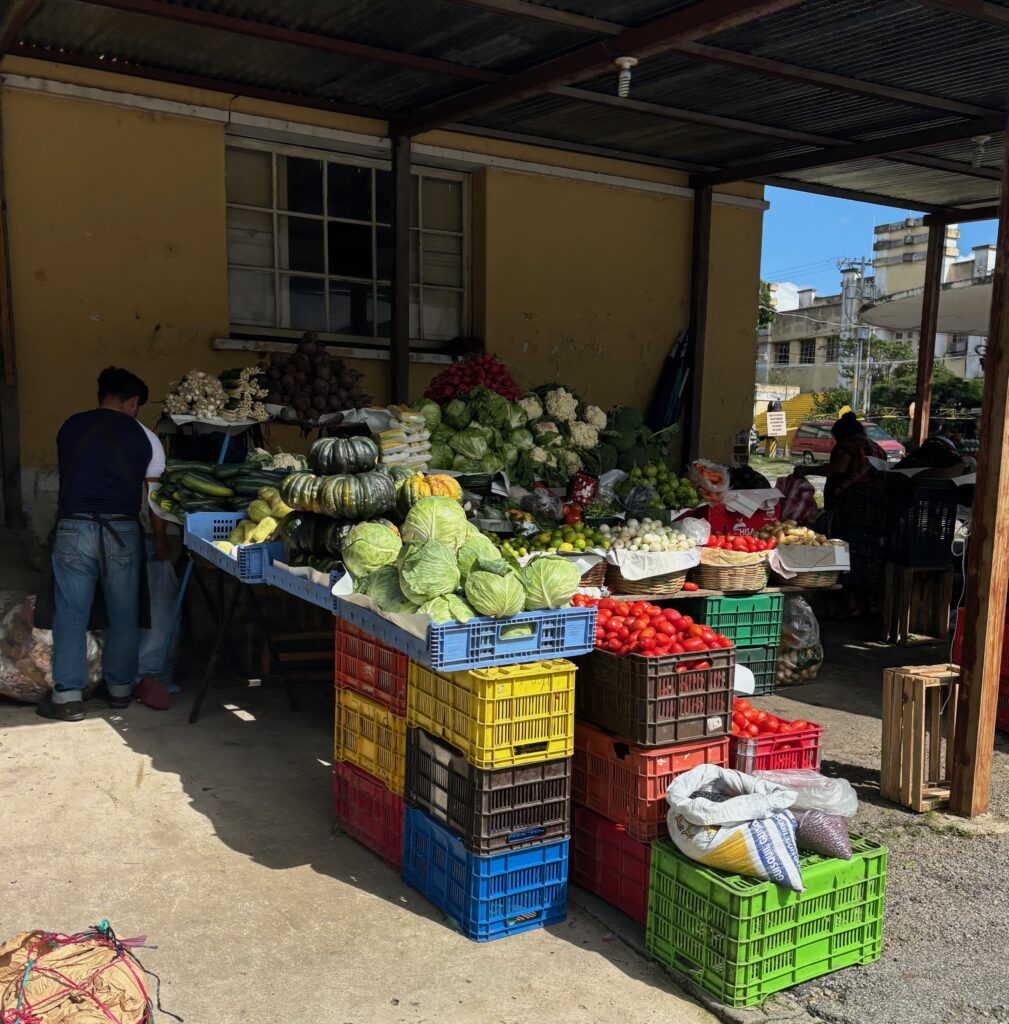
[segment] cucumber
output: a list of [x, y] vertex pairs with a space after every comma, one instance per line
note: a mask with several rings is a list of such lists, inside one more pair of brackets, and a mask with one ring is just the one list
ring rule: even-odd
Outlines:
[[260, 489], [264, 486], [269, 486], [255, 481], [250, 482], [243, 479], [232, 483], [235, 496], [257, 497]]
[[215, 479], [226, 481], [241, 476], [246, 468], [244, 464], [240, 463], [223, 463], [213, 466], [212, 470], [212, 474]]
[[189, 490], [204, 495], [212, 497], [231, 497], [235, 493], [232, 488], [212, 479], [193, 472], [187, 472], [180, 478], [180, 483]]
[[165, 472], [171, 474], [176, 474], [190, 471], [211, 472], [213, 465], [203, 462], [184, 460], [169, 460], [166, 466]]
[[176, 503], [179, 509], [187, 513], [194, 512], [218, 512], [222, 511], [222, 502], [209, 499], [205, 497], [201, 499], [193, 498], [185, 499]]

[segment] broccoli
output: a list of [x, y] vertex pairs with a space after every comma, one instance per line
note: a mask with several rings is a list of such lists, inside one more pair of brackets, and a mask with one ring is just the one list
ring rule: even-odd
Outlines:
[[596, 474], [600, 475], [618, 468], [618, 451], [612, 444], [602, 443], [593, 448], [592, 452], [587, 453], [595, 467]]
[[647, 464], [648, 458], [646, 450], [642, 447], [633, 447], [619, 453], [618, 460], [618, 468], [628, 473], [635, 466], [643, 466]]
[[609, 428], [625, 434], [631, 434], [643, 426], [644, 418], [640, 411], [631, 407], [616, 407], [610, 414], [608, 422]]

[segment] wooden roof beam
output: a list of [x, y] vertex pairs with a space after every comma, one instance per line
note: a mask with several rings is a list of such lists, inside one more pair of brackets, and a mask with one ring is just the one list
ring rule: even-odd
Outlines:
[[950, 208], [928, 215], [924, 218], [924, 225], [929, 226], [937, 224], [970, 223], [998, 218], [999, 210], [996, 204], [961, 209]]
[[1009, 9], [986, 0], [913, 0], [919, 5], [984, 23], [997, 28], [1009, 29]]
[[42, 0], [15, 0], [0, 17], [0, 58], [11, 50], [19, 32], [35, 12]]
[[585, 16], [523, 0], [447, 0], [455, 5], [513, 18], [519, 18], [578, 32], [606, 36], [618, 35], [625, 30], [626, 26], [611, 21]]
[[615, 58], [623, 56], [642, 58], [669, 50], [677, 42], [700, 38], [795, 6], [803, 0], [705, 0], [598, 42], [579, 48], [504, 79], [430, 105], [397, 120], [394, 127], [397, 133], [415, 135], [565, 85], [580, 81], [613, 68]]
[[943, 126], [901, 133], [874, 140], [862, 141], [848, 145], [824, 148], [816, 151], [747, 164], [730, 165], [715, 173], [702, 176], [699, 180], [701, 184], [715, 185], [761, 178], [866, 159], [894, 156], [930, 146], [968, 139], [976, 135], [1000, 133], [1005, 129], [1005, 114], [999, 114]]
[[796, 179], [768, 176], [751, 179], [760, 184], [847, 200], [891, 207], [908, 211], [919, 211], [941, 215], [945, 213], [944, 207], [877, 193], [867, 192], [822, 184], [806, 182]]

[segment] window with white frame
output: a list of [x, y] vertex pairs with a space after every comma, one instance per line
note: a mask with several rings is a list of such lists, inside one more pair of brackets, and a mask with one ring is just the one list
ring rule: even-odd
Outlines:
[[[392, 250], [390, 172], [378, 162], [356, 157], [238, 142], [226, 147], [226, 191], [230, 321], [234, 330], [297, 334], [309, 329], [337, 338], [382, 345], [390, 337]], [[468, 331], [467, 179], [463, 173], [424, 168], [412, 173], [410, 260], [410, 338], [417, 347], [435, 347]]]
[[815, 363], [816, 359], [816, 339], [806, 339], [801, 341], [799, 363], [805, 365], [810, 365]]

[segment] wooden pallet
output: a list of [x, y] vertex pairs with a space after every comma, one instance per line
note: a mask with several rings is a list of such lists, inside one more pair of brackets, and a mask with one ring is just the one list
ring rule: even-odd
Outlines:
[[883, 621], [886, 641], [903, 647], [946, 640], [949, 634], [950, 607], [952, 600], [953, 574], [952, 567], [936, 568], [916, 568], [888, 562], [884, 564]]
[[953, 759], [953, 745], [960, 671], [954, 664], [887, 669], [883, 674], [882, 756], [880, 778], [881, 797], [920, 812], [929, 811], [949, 801]]

